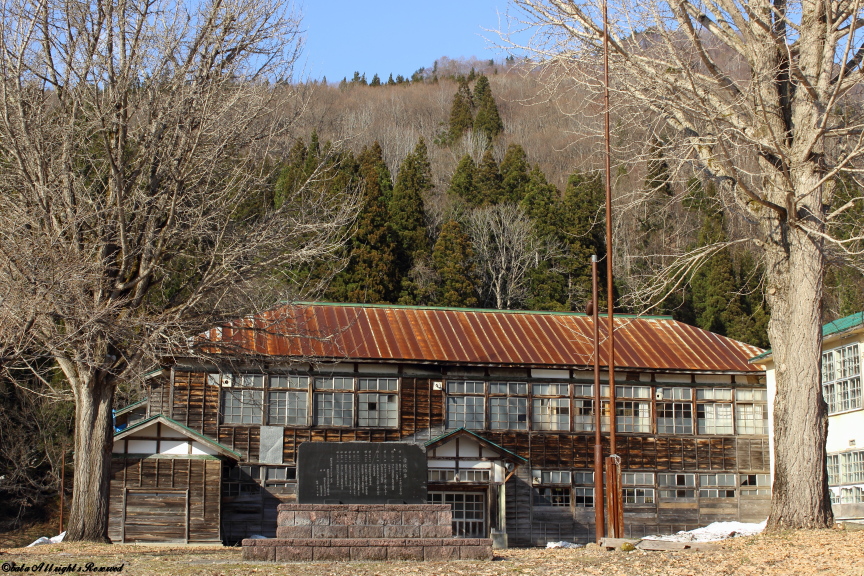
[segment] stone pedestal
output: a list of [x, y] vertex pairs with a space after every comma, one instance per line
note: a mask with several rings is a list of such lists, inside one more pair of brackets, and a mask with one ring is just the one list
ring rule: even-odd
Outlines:
[[492, 539], [461, 539], [452, 537], [450, 505], [412, 504], [281, 504], [278, 508], [277, 539], [247, 539], [242, 542], [244, 559], [273, 561], [394, 560], [492, 560]]

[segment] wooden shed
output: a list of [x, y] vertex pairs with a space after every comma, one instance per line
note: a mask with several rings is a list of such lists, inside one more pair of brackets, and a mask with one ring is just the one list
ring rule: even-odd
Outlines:
[[240, 454], [163, 415], [155, 415], [133, 424], [115, 434], [111, 475], [109, 536], [113, 542], [135, 542], [220, 543], [221, 489], [223, 462], [240, 460]]

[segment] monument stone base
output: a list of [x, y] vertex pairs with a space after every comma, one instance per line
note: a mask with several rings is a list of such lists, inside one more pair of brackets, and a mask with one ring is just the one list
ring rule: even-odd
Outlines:
[[405, 560], [492, 560], [492, 539], [452, 538], [452, 514], [450, 505], [408, 504], [282, 504], [278, 508], [277, 539], [245, 539], [242, 543], [244, 559], [263, 561], [362, 561]]

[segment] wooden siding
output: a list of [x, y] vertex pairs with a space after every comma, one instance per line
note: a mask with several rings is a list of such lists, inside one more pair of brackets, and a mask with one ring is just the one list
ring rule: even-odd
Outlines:
[[112, 459], [109, 536], [113, 542], [156, 541], [167, 539], [173, 541], [185, 541], [188, 533], [188, 542], [208, 542], [219, 541], [220, 493], [222, 461], [217, 459], [152, 458], [126, 458], [116, 457]]

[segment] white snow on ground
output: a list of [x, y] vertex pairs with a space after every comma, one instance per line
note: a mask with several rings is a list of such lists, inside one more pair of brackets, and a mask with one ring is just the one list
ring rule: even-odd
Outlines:
[[547, 542], [546, 549], [562, 548], [579, 548], [584, 547], [580, 544], [577, 544], [564, 541], [558, 542]]
[[716, 522], [707, 526], [688, 531], [681, 531], [672, 535], [655, 535], [647, 536], [642, 539], [651, 540], [674, 541], [681, 542], [706, 542], [723, 540], [729, 538], [741, 536], [749, 536], [761, 533], [766, 525], [766, 521], [758, 523], [746, 523], [734, 522]]
[[65, 536], [66, 532], [65, 531], [60, 534], [56, 536], [52, 537], [41, 537], [27, 546], [27, 547], [31, 547], [39, 545], [59, 543], [62, 542]]

